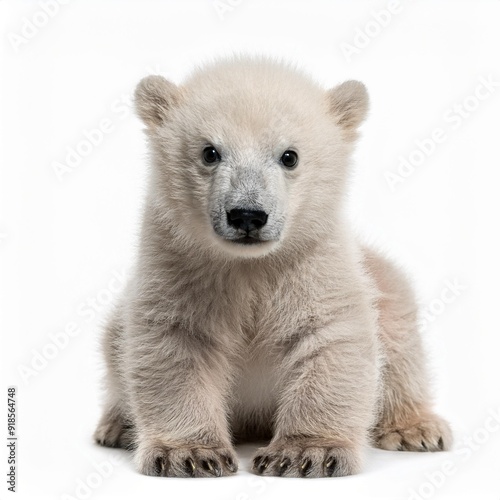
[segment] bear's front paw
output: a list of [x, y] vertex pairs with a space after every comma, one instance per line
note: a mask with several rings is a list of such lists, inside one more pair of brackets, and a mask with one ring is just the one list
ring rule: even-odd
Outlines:
[[211, 447], [204, 445], [187, 445], [183, 447], [171, 447], [160, 444], [145, 446], [139, 446], [135, 458], [138, 469], [143, 474], [153, 476], [178, 477], [219, 477], [233, 474], [238, 470], [237, 460], [233, 450], [227, 447]]
[[253, 460], [253, 472], [262, 475], [311, 478], [322, 477], [337, 477], [350, 475], [358, 473], [361, 467], [361, 460], [360, 453], [353, 449], [334, 443], [303, 439], [287, 439], [273, 443], [268, 446], [257, 451]]
[[452, 433], [448, 423], [440, 417], [434, 414], [430, 414], [422, 418], [416, 418], [415, 421], [411, 421], [400, 424], [386, 424], [375, 428], [374, 434], [376, 446], [382, 449], [396, 451], [445, 451], [450, 449], [452, 444]]

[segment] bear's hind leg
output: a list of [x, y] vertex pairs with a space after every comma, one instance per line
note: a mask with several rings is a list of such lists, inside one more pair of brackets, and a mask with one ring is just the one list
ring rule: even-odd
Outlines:
[[109, 447], [130, 449], [134, 447], [134, 427], [132, 423], [124, 417], [122, 411], [116, 406], [104, 411], [94, 434], [94, 438], [97, 443], [103, 446]]
[[432, 411], [432, 403], [429, 393], [425, 359], [417, 322], [417, 306], [411, 288], [402, 272], [392, 264], [373, 252], [366, 250], [366, 263], [369, 272], [374, 279], [381, 295], [378, 299], [380, 335], [385, 360], [380, 415], [378, 422], [373, 431], [374, 444], [381, 449], [407, 451], [433, 451], [448, 450], [452, 443], [452, 434], [448, 423]]
[[103, 345], [106, 367], [105, 387], [106, 391], [106, 399], [102, 416], [94, 433], [94, 441], [103, 446], [130, 449], [134, 447], [134, 427], [131, 418], [127, 417], [125, 392], [122, 381], [121, 366], [123, 364], [121, 352], [123, 332], [124, 328], [122, 313], [123, 307], [120, 303], [113, 312], [106, 326], [103, 338]]

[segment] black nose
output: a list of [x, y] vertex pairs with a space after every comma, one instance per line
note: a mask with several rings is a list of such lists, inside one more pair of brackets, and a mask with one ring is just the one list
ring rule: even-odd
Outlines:
[[258, 210], [250, 210], [237, 208], [227, 212], [227, 216], [228, 224], [233, 227], [244, 231], [247, 233], [255, 229], [259, 229], [265, 225], [269, 216], [266, 212]]

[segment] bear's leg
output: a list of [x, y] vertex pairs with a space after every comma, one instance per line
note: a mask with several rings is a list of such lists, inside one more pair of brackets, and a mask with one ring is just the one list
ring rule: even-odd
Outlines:
[[120, 348], [122, 344], [123, 329], [122, 312], [121, 306], [117, 306], [107, 324], [103, 335], [103, 348], [106, 366], [106, 377], [105, 381], [106, 395], [105, 409], [94, 434], [95, 441], [102, 446], [124, 448], [132, 448], [134, 444], [133, 439], [133, 425], [130, 419], [126, 417], [124, 392], [122, 386], [120, 372], [121, 363]]
[[124, 413], [119, 406], [113, 406], [104, 411], [94, 434], [95, 441], [102, 446], [131, 449], [134, 445], [134, 428], [131, 422], [124, 417]]
[[291, 477], [326, 477], [351, 475], [360, 471], [363, 448], [368, 443], [369, 429], [373, 424], [378, 384], [378, 369], [374, 315], [359, 305], [353, 305], [338, 324], [331, 324], [316, 331], [305, 332], [286, 352], [284, 362], [280, 369], [284, 372], [278, 396], [278, 406], [274, 421], [274, 435], [269, 445], [257, 451], [253, 460], [253, 471], [258, 474]]
[[136, 428], [136, 447], [134, 459], [139, 472], [153, 476], [186, 477], [213, 477], [229, 475], [237, 471], [237, 460], [231, 441], [228, 423], [227, 395], [231, 381], [231, 367], [225, 356], [225, 349], [202, 332], [193, 333], [179, 325], [170, 325], [151, 323], [142, 324], [136, 318], [130, 326], [126, 356], [128, 390], [131, 410]]
[[448, 450], [452, 442], [452, 436], [448, 423], [432, 412], [432, 403], [429, 393], [425, 359], [417, 322], [417, 307], [412, 290], [403, 274], [392, 264], [373, 252], [366, 250], [366, 262], [368, 270], [374, 279], [381, 294], [378, 303], [381, 344], [384, 352], [385, 364], [383, 371], [383, 382], [381, 414], [378, 422], [373, 431], [374, 444], [378, 447], [389, 450], [430, 451]]

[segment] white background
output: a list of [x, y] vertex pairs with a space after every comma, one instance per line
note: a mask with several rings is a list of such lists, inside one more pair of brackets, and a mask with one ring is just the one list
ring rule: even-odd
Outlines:
[[[499, 499], [500, 433], [488, 414], [500, 411], [498, 329], [499, 190], [500, 86], [479, 102], [473, 96], [481, 78], [500, 80], [500, 1], [406, 1], [383, 27], [374, 15], [395, 2], [381, 1], [295, 1], [243, 0], [222, 13], [212, 1], [71, 1], [48, 18], [38, 2], [1, 1], [1, 208], [0, 217], [2, 374], [1, 397], [6, 404], [6, 385], [18, 386], [18, 498], [194, 498], [234, 500], [282, 498]], [[363, 474], [349, 478], [312, 480], [262, 479], [247, 472], [254, 444], [240, 449], [240, 471], [234, 478], [185, 480], [144, 477], [135, 472], [129, 454], [94, 446], [91, 436], [100, 413], [100, 381], [102, 369], [98, 340], [109, 303], [133, 262], [145, 181], [146, 149], [141, 125], [128, 106], [129, 97], [141, 76], [158, 72], [178, 83], [196, 65], [233, 52], [275, 55], [296, 62], [327, 88], [352, 77], [368, 86], [372, 104], [355, 157], [351, 194], [351, 216], [358, 233], [389, 252], [412, 273], [424, 311], [433, 310], [425, 330], [439, 411], [451, 421], [457, 438], [454, 452], [435, 454], [401, 453], [368, 450]], [[417, 147], [415, 141], [430, 138], [435, 128], [442, 128], [447, 138], [391, 191], [386, 172], [397, 172], [401, 156], [408, 158]], [[57, 177], [53, 164], [64, 163], [69, 148], [80, 147], [86, 132], [101, 126], [104, 119], [108, 129], [103, 138], [73, 170]], [[471, 110], [459, 123], [453, 107], [465, 101]], [[357, 53], [347, 58], [341, 47], [357, 42]], [[10, 498], [5, 480], [1, 480], [0, 498]], [[0, 457], [6, 465], [7, 448], [2, 443]], [[6, 426], [6, 405], [2, 405], [1, 423]], [[458, 283], [458, 290], [445, 292], [450, 282]], [[360, 49], [365, 29], [371, 33]]]

